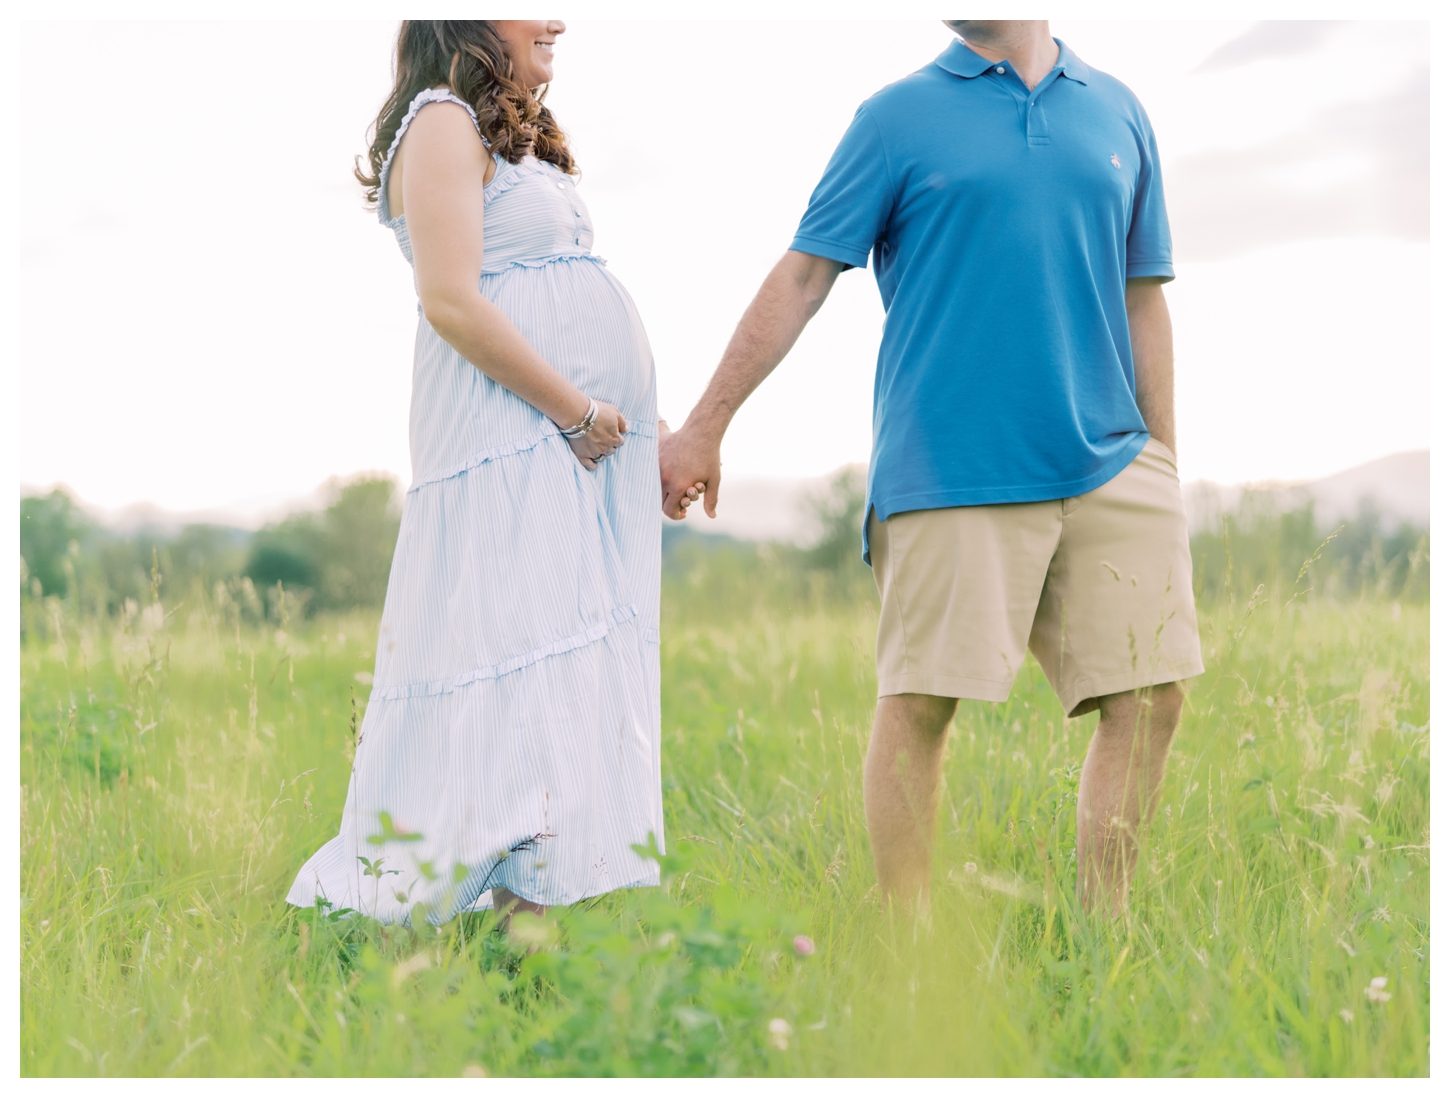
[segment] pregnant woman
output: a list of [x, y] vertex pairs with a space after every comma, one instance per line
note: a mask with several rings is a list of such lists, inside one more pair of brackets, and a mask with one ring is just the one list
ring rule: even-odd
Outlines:
[[618, 888], [657, 884], [659, 867], [630, 848], [663, 835], [659, 766], [658, 602], [660, 557], [658, 435], [651, 349], [631, 299], [591, 250], [593, 232], [565, 137], [542, 102], [561, 21], [407, 21], [399, 29], [394, 90], [380, 113], [362, 182], [413, 268], [421, 313], [415, 345], [409, 437], [413, 472], [383, 611], [371, 697], [363, 721], [340, 831], [301, 868], [287, 900], [303, 907], [323, 901], [389, 922], [442, 921], [467, 908], [538, 911]]

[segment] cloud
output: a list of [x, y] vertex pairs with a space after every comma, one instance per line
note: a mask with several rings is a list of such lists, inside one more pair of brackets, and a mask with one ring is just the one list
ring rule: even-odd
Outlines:
[[1309, 52], [1321, 44], [1339, 21], [1325, 20], [1261, 21], [1244, 33], [1219, 47], [1193, 71], [1199, 73], [1221, 71], [1237, 67], [1263, 58], [1289, 56]]
[[1316, 114], [1300, 129], [1254, 148], [1205, 152], [1170, 164], [1166, 173], [1176, 252], [1183, 259], [1223, 259], [1262, 247], [1303, 239], [1372, 234], [1415, 240], [1429, 239], [1430, 125], [1429, 70], [1421, 68], [1400, 89], [1381, 99], [1335, 105]]

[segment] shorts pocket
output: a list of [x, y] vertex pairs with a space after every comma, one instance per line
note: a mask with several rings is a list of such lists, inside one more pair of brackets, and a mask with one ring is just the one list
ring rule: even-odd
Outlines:
[[1151, 452], [1169, 463], [1175, 475], [1177, 474], [1176, 455], [1166, 444], [1156, 438], [1150, 436], [1149, 440], [1144, 447], [1143, 452]]

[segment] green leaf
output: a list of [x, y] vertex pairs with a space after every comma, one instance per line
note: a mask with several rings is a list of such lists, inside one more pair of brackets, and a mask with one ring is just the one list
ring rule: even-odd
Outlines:
[[389, 842], [410, 843], [421, 841], [423, 837], [422, 833], [401, 831], [396, 828], [390, 814], [383, 812], [379, 814], [380, 832], [367, 838], [368, 842], [373, 845], [382, 845]]

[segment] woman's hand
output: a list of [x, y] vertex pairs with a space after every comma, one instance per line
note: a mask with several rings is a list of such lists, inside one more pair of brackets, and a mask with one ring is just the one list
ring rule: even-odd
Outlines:
[[[677, 520], [685, 519], [690, 504], [703, 498], [706, 487], [705, 483], [701, 481], [686, 488], [680, 497], [673, 512], [666, 512], [670, 518]], [[661, 418], [658, 422], [658, 441], [662, 445], [673, 433], [666, 422]]]
[[577, 438], [567, 440], [570, 447], [582, 465], [591, 471], [598, 468], [599, 463], [615, 452], [622, 443], [628, 428], [626, 419], [616, 407], [603, 401], [596, 401], [598, 410], [594, 423], [589, 432]]

